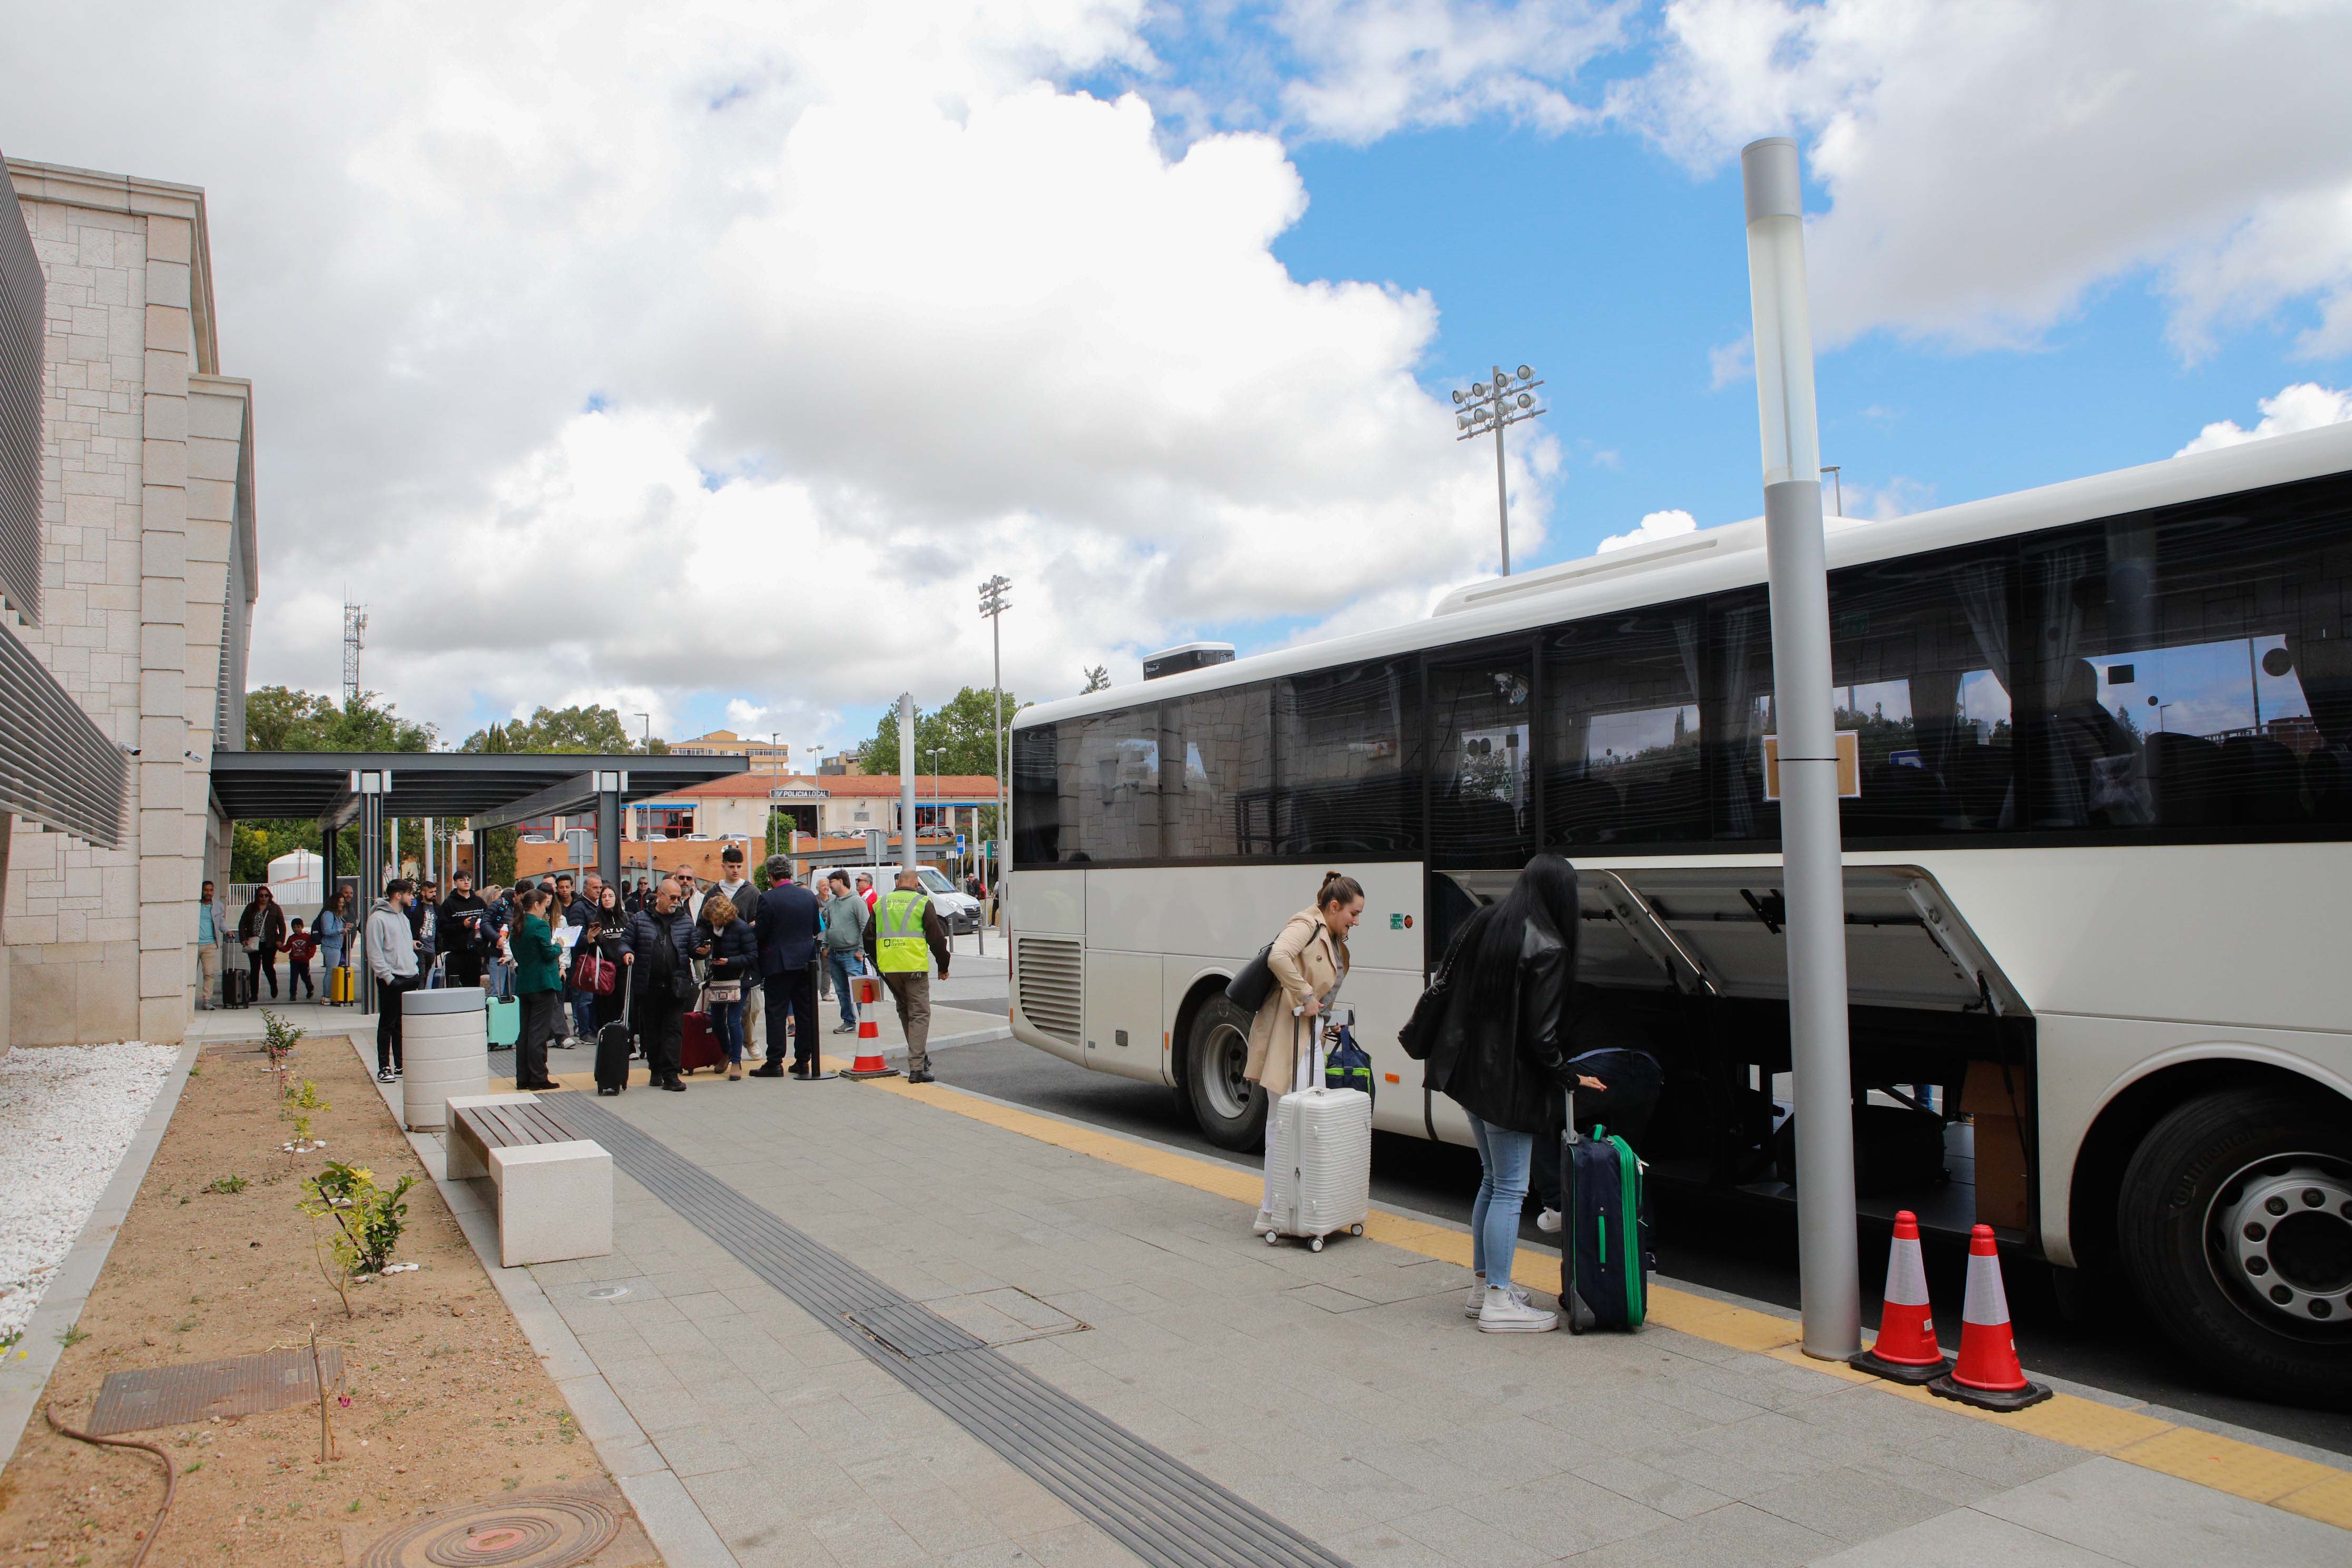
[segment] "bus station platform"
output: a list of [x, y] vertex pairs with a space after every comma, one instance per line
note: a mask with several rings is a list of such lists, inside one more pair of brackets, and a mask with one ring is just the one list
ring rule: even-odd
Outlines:
[[[1786, 1313], [1661, 1281], [1651, 1323], [1637, 1334], [1481, 1335], [1464, 1317], [1469, 1238], [1456, 1225], [1391, 1211], [1319, 1253], [1250, 1236], [1258, 1183], [1251, 1172], [950, 1088], [881, 1081], [692, 1081], [688, 1094], [545, 1095], [549, 1114], [614, 1155], [616, 1250], [603, 1258], [501, 1270], [480, 1184], [441, 1183], [490, 1274], [671, 1565], [1235, 1563], [1276, 1567], [1672, 1563], [1896, 1565], [2339, 1564], [2352, 1558], [2352, 1477], [2335, 1456], [2077, 1387], [2015, 1415], [1985, 1415], [1802, 1357]], [[1558, 1254], [1523, 1247], [1517, 1276], [1549, 1303]], [[437, 1139], [412, 1137], [431, 1173], [443, 1174]]]

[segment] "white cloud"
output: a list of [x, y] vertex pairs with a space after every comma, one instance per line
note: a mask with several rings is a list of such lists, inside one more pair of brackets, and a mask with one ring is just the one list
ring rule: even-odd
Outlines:
[[2262, 418], [2251, 431], [2228, 419], [2205, 425], [2200, 435], [2173, 455], [2179, 456], [2232, 447], [2254, 440], [2317, 428], [2352, 419], [2352, 391], [2336, 390], [2311, 383], [2301, 383], [2284, 387], [2275, 396], [2258, 399]]
[[1735, 342], [1715, 346], [1709, 350], [1710, 390], [1717, 390], [1755, 378], [1753, 334], [1745, 334]]
[[2342, 90], [2341, 61], [2352, 57], [2352, 8], [2297, 0], [2231, 0], [2152, 8], [2142, 0], [1990, 0], [1963, 6], [1924, 0], [1672, 0], [1664, 12], [1664, 58], [1646, 78], [1612, 88], [1607, 106], [1697, 170], [1714, 171], [1752, 137], [1794, 131], [1808, 137], [1808, 173], [1832, 199], [1810, 229], [1815, 331], [1826, 345], [1879, 328], [1964, 348], [2033, 343], [2103, 282], [2149, 270], [2171, 306], [2169, 332], [2184, 355], [2202, 353], [2217, 326], [2290, 308], [2316, 307], [2302, 343], [2313, 354], [2352, 349], [2352, 97]]
[[1287, 122], [1305, 133], [1363, 144], [1402, 129], [1460, 124], [1492, 114], [1556, 133], [1591, 117], [1566, 89], [1594, 58], [1624, 47], [1630, 5], [1622, 0], [1285, 0], [1274, 23], [1290, 45], [1300, 75], [1283, 88], [1280, 101]]
[[[1171, 152], [1141, 99], [1102, 100], [1054, 84], [1086, 72], [1150, 69], [1141, 0], [998, 0], [982, 6], [642, 5], [361, 9], [54, 7], [16, 20], [16, 58], [76, 58], [100, 32], [110, 39], [105, 73], [16, 72], [0, 101], [0, 142], [15, 154], [195, 182], [209, 188], [224, 370], [255, 378], [264, 562], [253, 679], [332, 688], [341, 585], [371, 605], [368, 684], [454, 732], [472, 712], [600, 699], [671, 730], [698, 692], [810, 719], [885, 700], [910, 682], [927, 702], [988, 678], [988, 639], [971, 585], [993, 571], [1016, 580], [1003, 645], [1008, 685], [1060, 691], [1073, 665], [1152, 645], [1169, 626], [1334, 616], [1493, 569], [1492, 485], [1413, 377], [1436, 327], [1430, 299], [1367, 284], [1295, 282], [1267, 248], [1305, 207], [1299, 175], [1268, 136], [1220, 134]], [[1515, 548], [1539, 547], [1556, 450], [1515, 456]]]
[[1637, 545], [1649, 543], [1695, 531], [1697, 526], [1690, 511], [1677, 509], [1655, 511], [1644, 515], [1636, 528], [1625, 533], [1608, 536], [1601, 541], [1595, 551], [1596, 554]]

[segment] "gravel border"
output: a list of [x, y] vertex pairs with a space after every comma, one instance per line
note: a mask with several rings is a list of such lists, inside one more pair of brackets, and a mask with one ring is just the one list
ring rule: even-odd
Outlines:
[[[195, 1064], [203, 1044], [193, 1040], [182, 1047], [141, 1047], [165, 1056], [142, 1118], [127, 1133], [119, 1155], [81, 1224], [69, 1250], [50, 1274], [17, 1346], [0, 1361], [0, 1472], [12, 1457], [64, 1350], [60, 1338], [74, 1326], [137, 1194], [179, 1101], [188, 1072]], [[82, 1049], [121, 1049], [115, 1047], [26, 1047], [10, 1052], [7, 1063], [34, 1053]]]

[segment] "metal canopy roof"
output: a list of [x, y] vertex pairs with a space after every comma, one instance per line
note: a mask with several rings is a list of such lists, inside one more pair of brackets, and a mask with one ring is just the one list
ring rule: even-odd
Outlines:
[[747, 756], [682, 757], [567, 753], [375, 752], [274, 752], [222, 751], [214, 753], [210, 784], [225, 815], [235, 821], [270, 818], [312, 819], [344, 826], [358, 816], [359, 800], [351, 788], [351, 775], [361, 771], [390, 773], [393, 784], [383, 802], [386, 817], [474, 817], [501, 814], [519, 805], [529, 805], [534, 816], [584, 813], [593, 807], [593, 773], [603, 770], [625, 773], [625, 803], [646, 800], [744, 772], [750, 767]]

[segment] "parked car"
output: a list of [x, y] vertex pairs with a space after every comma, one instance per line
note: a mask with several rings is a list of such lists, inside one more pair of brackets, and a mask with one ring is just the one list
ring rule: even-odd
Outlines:
[[[933, 866], [924, 865], [918, 868], [919, 879], [951, 933], [963, 934], [979, 929], [983, 917], [980, 902], [960, 889], [945, 874]], [[820, 884], [837, 868], [854, 879], [861, 874], [872, 877], [876, 887], [886, 891], [893, 888], [899, 867], [896, 866], [850, 865], [819, 868], [811, 874], [813, 882]]]

